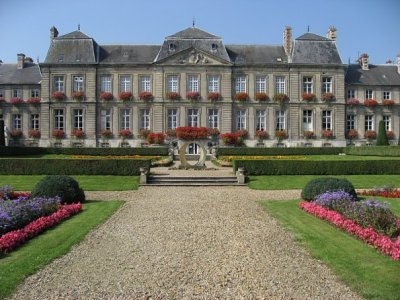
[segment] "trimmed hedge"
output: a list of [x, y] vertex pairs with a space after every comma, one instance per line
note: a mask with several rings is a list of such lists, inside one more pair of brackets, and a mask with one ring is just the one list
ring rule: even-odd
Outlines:
[[3, 175], [123, 175], [140, 175], [140, 168], [143, 167], [150, 168], [151, 163], [151, 159], [37, 159], [12, 158], [8, 159], [0, 159], [0, 174]]
[[400, 156], [400, 147], [392, 146], [376, 146], [374, 147], [351, 147], [345, 148], [344, 152], [348, 155], [369, 156]]
[[347, 175], [370, 174], [400, 174], [400, 160], [379, 160], [357, 161], [313, 161], [291, 160], [234, 160], [233, 163], [234, 172], [240, 167], [244, 167], [248, 175]]
[[168, 156], [168, 147], [164, 147], [122, 148], [52, 148], [30, 147], [0, 147], [0, 156], [22, 156], [38, 154], [53, 154], [76, 155], [87, 155], [106, 156], [131, 155], [154, 156]]
[[337, 155], [344, 152], [344, 147], [306, 147], [284, 148], [263, 148], [241, 147], [228, 147], [226, 148], [222, 147], [217, 149], [217, 156], [246, 156], [244, 155], [253, 156], [265, 156], [288, 155]]
[[301, 198], [307, 201], [312, 201], [317, 196], [321, 194], [326, 192], [343, 191], [351, 195], [355, 199], [357, 199], [357, 194], [352, 183], [346, 179], [341, 179], [330, 177], [325, 177], [321, 178], [316, 178], [311, 180], [306, 184], [301, 193]]

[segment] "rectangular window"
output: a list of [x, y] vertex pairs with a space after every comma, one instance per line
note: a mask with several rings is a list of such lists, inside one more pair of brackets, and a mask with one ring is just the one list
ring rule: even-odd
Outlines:
[[266, 131], [266, 111], [264, 110], [256, 110], [256, 131]]
[[65, 85], [64, 76], [62, 75], [58, 75], [53, 77], [53, 91], [64, 92]]
[[364, 128], [365, 131], [369, 131], [374, 130], [374, 128], [373, 115], [365, 115], [365, 119]]
[[347, 92], [347, 97], [346, 99], [356, 98], [355, 97], [355, 90], [353, 89], [348, 89]]
[[21, 130], [22, 128], [22, 115], [20, 114], [13, 114], [12, 117], [12, 129], [15, 130]]
[[385, 130], [388, 131], [392, 131], [391, 120], [391, 116], [389, 115], [383, 115], [383, 119], [385, 127]]
[[332, 111], [328, 110], [323, 110], [322, 113], [322, 130], [332, 130]]
[[275, 93], [277, 94], [286, 93], [285, 84], [285, 77], [283, 76], [277, 76], [275, 79]]
[[188, 126], [193, 127], [199, 127], [199, 110], [197, 109], [188, 109]]
[[365, 92], [365, 99], [373, 99], [373, 91], [368, 89], [366, 89]]
[[76, 129], [83, 130], [83, 109], [73, 109], [73, 128]]
[[140, 129], [145, 129], [150, 130], [150, 109], [140, 109]]
[[266, 93], [267, 91], [267, 77], [265, 76], [256, 76], [255, 85], [255, 92], [258, 93]]
[[174, 108], [175, 109], [168, 109], [167, 112], [167, 128], [170, 129], [176, 129], [178, 126], [178, 109]]
[[235, 92], [238, 93], [243, 92], [247, 92], [246, 85], [246, 76], [237, 76], [235, 82]]
[[354, 114], [350, 114], [346, 116], [346, 130], [347, 132], [351, 130], [355, 129], [355, 116]]
[[187, 91], [190, 92], [199, 92], [199, 76], [197, 75], [188, 75], [187, 83], [188, 83]]
[[120, 92], [132, 92], [132, 80], [131, 76], [127, 75], [122, 75], [119, 77], [120, 85]]
[[39, 130], [39, 114], [31, 114], [30, 117], [30, 129]]
[[73, 92], [83, 92], [84, 90], [84, 77], [82, 76], [73, 76]]
[[111, 93], [112, 91], [112, 80], [111, 75], [101, 75], [100, 78], [100, 92], [107, 92]]
[[209, 109], [208, 112], [208, 128], [219, 128], [219, 113], [218, 109]]
[[246, 110], [242, 109], [236, 111], [236, 130], [239, 130], [246, 129]]
[[36, 88], [32, 89], [31, 90], [31, 98], [39, 98], [40, 96], [40, 90]]
[[281, 110], [277, 110], [279, 111], [276, 111], [275, 129], [278, 130], [285, 130], [285, 111]]
[[167, 78], [167, 86], [166, 88], [167, 92], [174, 92], [178, 93], [179, 90], [178, 85], [179, 87], [178, 81], [179, 83], [178, 76], [179, 75], [168, 75]]
[[130, 130], [130, 109], [121, 109], [120, 112], [120, 130]]
[[100, 114], [101, 118], [101, 130], [111, 130], [111, 109], [102, 109]]
[[64, 130], [64, 109], [55, 109], [54, 112], [54, 129], [63, 130]]
[[389, 91], [383, 91], [383, 100], [391, 100], [391, 92]]
[[209, 77], [208, 75], [208, 92], [215, 92], [219, 93], [220, 89], [220, 80], [219, 76], [214, 75], [210, 75]]
[[306, 93], [313, 93], [313, 82], [312, 77], [303, 77], [303, 92]]
[[13, 91], [13, 97], [22, 98], [22, 89], [20, 88], [14, 88]]
[[141, 75], [139, 78], [139, 92], [152, 92], [151, 85], [151, 77], [148, 75]]
[[303, 131], [313, 131], [313, 125], [312, 110], [303, 110]]
[[332, 77], [322, 77], [322, 93], [332, 93], [333, 89], [332, 82]]

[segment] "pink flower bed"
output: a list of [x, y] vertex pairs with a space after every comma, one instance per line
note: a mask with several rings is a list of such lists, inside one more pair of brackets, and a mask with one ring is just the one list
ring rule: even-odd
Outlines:
[[62, 206], [59, 210], [49, 216], [41, 217], [30, 223], [23, 228], [18, 230], [11, 231], [5, 234], [0, 237], [0, 253], [5, 253], [9, 252], [15, 248], [49, 228], [50, 228], [60, 223], [64, 220], [81, 211], [82, 207], [80, 203], [75, 204], [71, 204]]
[[325, 220], [333, 224], [339, 228], [351, 234], [356, 236], [368, 244], [379, 250], [389, 256], [395, 260], [400, 260], [400, 236], [395, 240], [397, 241], [392, 241], [388, 236], [381, 235], [374, 231], [371, 227], [363, 228], [355, 223], [355, 222], [344, 218], [343, 216], [336, 212], [322, 207], [318, 205], [308, 202], [299, 202], [299, 207], [305, 211], [323, 220]]

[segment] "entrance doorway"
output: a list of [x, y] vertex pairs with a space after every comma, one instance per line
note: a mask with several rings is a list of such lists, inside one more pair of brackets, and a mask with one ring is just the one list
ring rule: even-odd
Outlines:
[[187, 154], [200, 154], [200, 148], [198, 144], [196, 143], [192, 143], [188, 145], [187, 150]]

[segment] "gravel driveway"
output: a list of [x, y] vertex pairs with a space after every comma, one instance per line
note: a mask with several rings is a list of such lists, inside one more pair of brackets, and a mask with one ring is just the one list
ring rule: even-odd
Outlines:
[[313, 259], [300, 247], [294, 243], [291, 235], [280, 227], [275, 219], [269, 216], [256, 201], [262, 199], [289, 199], [299, 197], [299, 191], [256, 191], [241, 187], [153, 187], [147, 186], [131, 192], [88, 192], [88, 199], [124, 199], [128, 201], [107, 222], [92, 232], [66, 255], [50, 264], [42, 270], [26, 279], [14, 295], [14, 299], [361, 299], [340, 282], [325, 265]]

